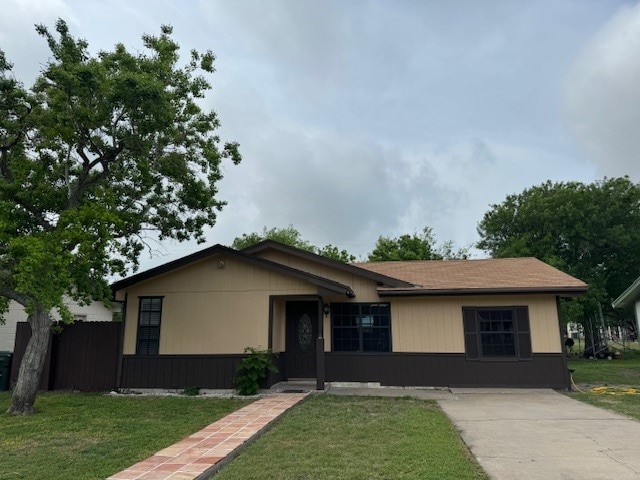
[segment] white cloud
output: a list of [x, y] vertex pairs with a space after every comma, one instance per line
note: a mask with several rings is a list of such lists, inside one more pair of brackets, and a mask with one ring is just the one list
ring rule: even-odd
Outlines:
[[[400, 1], [386, 2], [328, 0], [321, 2], [238, 0], [205, 0], [186, 2], [148, 0], [101, 2], [94, 0], [8, 0], [0, 18], [0, 46], [16, 64], [16, 75], [26, 81], [48, 57], [46, 43], [32, 30], [35, 22], [53, 26], [57, 17], [67, 18], [74, 36], [86, 38], [93, 53], [122, 41], [131, 51], [141, 48], [140, 34], [158, 32], [161, 22], [174, 25], [174, 39], [185, 49], [212, 49], [217, 56], [214, 89], [204, 102], [220, 113], [222, 139], [239, 140], [244, 160], [240, 166], [225, 165], [225, 178], [220, 184], [220, 198], [228, 201], [214, 229], [207, 233], [208, 242], [229, 244], [235, 236], [269, 227], [282, 227], [291, 223], [309, 240], [319, 245], [331, 243], [359, 254], [370, 252], [379, 234], [394, 236], [432, 226], [438, 238], [467, 244], [476, 240], [475, 226], [491, 203], [501, 202], [505, 196], [546, 180], [594, 180], [596, 171], [585, 162], [568, 136], [560, 113], [563, 100], [566, 72], [585, 42], [612, 14], [615, 3], [546, 0], [524, 4], [499, 0], [461, 3]], [[145, 267], [191, 252], [199, 246], [169, 242], [157, 246], [168, 256], [143, 263]], [[605, 108], [611, 97], [598, 104], [585, 86], [577, 107]], [[619, 66], [606, 71], [627, 71], [620, 66], [637, 60], [598, 55]], [[637, 134], [628, 127], [620, 144], [631, 145]], [[618, 74], [630, 99], [633, 78]], [[633, 109], [616, 97], [617, 109], [633, 116]], [[636, 7], [621, 10], [620, 18], [635, 16]], [[590, 77], [609, 87], [597, 71], [588, 70]], [[577, 119], [583, 121], [590, 111], [578, 111]], [[614, 30], [628, 29], [622, 19]], [[623, 115], [615, 109], [606, 115]], [[586, 130], [585, 137], [599, 138]], [[585, 64], [593, 67], [592, 55]]]
[[567, 115], [570, 128], [579, 143], [587, 154], [598, 163], [600, 171], [605, 175], [616, 176], [628, 174], [636, 180], [640, 179], [640, 80], [640, 3], [633, 6], [624, 6], [613, 16], [587, 45], [570, 72], [567, 83]]

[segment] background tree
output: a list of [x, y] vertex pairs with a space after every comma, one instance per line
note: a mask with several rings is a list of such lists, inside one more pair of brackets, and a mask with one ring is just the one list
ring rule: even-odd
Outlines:
[[262, 232], [256, 232], [245, 234], [235, 238], [232, 243], [232, 248], [239, 250], [247, 248], [265, 240], [271, 240], [333, 259], [340, 262], [347, 263], [355, 261], [356, 257], [345, 250], [340, 250], [339, 248], [329, 244], [321, 248], [315, 246], [308, 241], [303, 239], [301, 233], [291, 225], [284, 228], [271, 228], [263, 227]]
[[316, 250], [316, 253], [325, 257], [341, 262], [346, 263], [350, 263], [355, 261], [356, 257], [344, 249], [340, 249], [337, 247], [330, 244]]
[[625, 290], [640, 273], [640, 186], [625, 178], [608, 178], [587, 185], [579, 182], [556, 183], [548, 182], [525, 190], [520, 194], [508, 196], [504, 202], [490, 207], [477, 228], [481, 238], [477, 246], [495, 257], [534, 256], [588, 283], [590, 291], [575, 302], [563, 304], [565, 320], [579, 322], [587, 329], [601, 317], [620, 318], [610, 305], [612, 300]]
[[301, 233], [291, 225], [283, 228], [278, 228], [274, 227], [269, 229], [265, 226], [261, 232], [254, 232], [247, 234], [243, 234], [233, 240], [232, 248], [239, 250], [250, 247], [265, 240], [271, 240], [300, 249], [315, 253], [316, 247], [306, 240], [303, 239]]
[[468, 248], [462, 248], [455, 251], [453, 241], [446, 241], [438, 248], [435, 237], [430, 227], [425, 227], [421, 233], [405, 234], [395, 238], [380, 236], [377, 241], [373, 251], [368, 256], [368, 261], [396, 261], [458, 259], [466, 259], [469, 255]]
[[32, 412], [50, 334], [51, 310], [58, 309], [65, 320], [72, 317], [61, 301], [65, 294], [79, 301], [108, 300], [111, 294], [105, 279], [109, 275], [125, 273], [128, 265], [136, 267], [147, 230], [155, 231], [160, 239], [167, 238], [203, 240], [203, 227], [213, 225], [224, 202], [216, 199], [218, 181], [222, 178], [220, 164], [225, 157], [238, 164], [240, 157], [236, 142], [222, 145], [214, 133], [219, 124], [215, 113], [203, 111], [198, 102], [211, 87], [202, 74], [213, 72], [214, 54], [193, 51], [183, 67], [178, 67], [179, 47], [171, 38], [171, 28], [163, 25], [160, 36], [143, 35], [144, 52], [129, 53], [121, 43], [112, 51], [90, 56], [86, 41], [72, 38], [64, 21], [59, 20], [53, 33], [41, 25], [35, 29], [48, 43], [52, 57], [30, 90], [12, 77], [10, 64], [0, 55], [0, 294], [3, 308], [13, 299], [26, 309], [33, 332], [22, 361], [9, 412], [23, 414]]

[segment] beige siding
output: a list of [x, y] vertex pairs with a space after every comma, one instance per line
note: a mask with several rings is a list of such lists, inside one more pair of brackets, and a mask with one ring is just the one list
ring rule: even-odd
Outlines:
[[269, 295], [312, 295], [317, 293], [317, 288], [310, 283], [227, 257], [218, 255], [153, 278], [128, 289], [124, 354], [135, 354], [136, 343], [139, 296], [164, 296], [161, 323], [160, 354], [221, 354], [242, 353], [245, 347], [267, 348], [268, 340]]
[[462, 315], [462, 307], [515, 306], [529, 305], [532, 352], [537, 353], [558, 353], [562, 351], [560, 339], [555, 297], [551, 295], [530, 295], [526, 296], [486, 296], [411, 298], [394, 298], [391, 303], [393, 352], [442, 352], [465, 353]]
[[[128, 299], [124, 354], [135, 354], [139, 296], [164, 296], [160, 341], [160, 354], [220, 354], [241, 353], [245, 347], [267, 348], [268, 344], [269, 296], [317, 295], [317, 287], [308, 282], [222, 255], [217, 255], [138, 284], [127, 290]], [[348, 285], [355, 291], [356, 297], [350, 300], [341, 295], [325, 294], [323, 299], [326, 303], [345, 302], [390, 302], [392, 318], [392, 349], [397, 352], [442, 352], [463, 353], [465, 348], [462, 321], [462, 306], [511, 306], [528, 305], [531, 327], [532, 351], [536, 353], [558, 353], [562, 352], [554, 295], [541, 295], [379, 298], [375, 282], [358, 277], [326, 265], [322, 265], [275, 251], [267, 251], [260, 254], [263, 258]], [[278, 298], [273, 301], [273, 351], [285, 352], [286, 299]], [[323, 321], [326, 352], [331, 350], [331, 325], [329, 316], [325, 316]], [[117, 298], [122, 298], [125, 292], [120, 291]]]
[[[287, 266], [332, 280], [351, 287], [357, 297], [351, 301], [360, 302], [376, 302], [380, 301], [377, 292], [377, 283], [326, 265], [316, 263], [308, 260], [295, 257], [279, 251], [267, 250], [258, 254], [263, 258]], [[349, 301], [344, 297], [337, 297], [336, 301]]]

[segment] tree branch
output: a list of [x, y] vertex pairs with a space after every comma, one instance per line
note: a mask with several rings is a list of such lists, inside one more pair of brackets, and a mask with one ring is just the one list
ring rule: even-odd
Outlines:
[[0, 288], [0, 296], [8, 298], [15, 301], [23, 306], [27, 306], [27, 297], [12, 290], [4, 288]]

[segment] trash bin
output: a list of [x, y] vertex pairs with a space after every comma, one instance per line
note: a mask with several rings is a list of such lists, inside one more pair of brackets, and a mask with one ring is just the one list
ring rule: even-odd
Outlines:
[[9, 385], [11, 370], [12, 352], [1, 351], [0, 354], [0, 391], [5, 391], [9, 389]]

